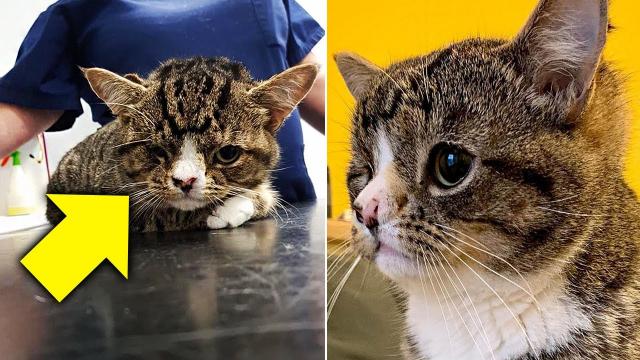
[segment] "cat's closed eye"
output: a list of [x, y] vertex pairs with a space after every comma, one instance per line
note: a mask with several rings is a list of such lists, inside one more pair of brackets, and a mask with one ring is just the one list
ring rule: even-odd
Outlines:
[[168, 160], [169, 156], [165, 149], [158, 145], [152, 145], [148, 147], [148, 150], [151, 154], [153, 156], [159, 161], [163, 162]]
[[356, 185], [364, 187], [368, 182], [372, 179], [374, 171], [370, 165], [365, 166], [351, 169], [347, 176], [347, 182]]

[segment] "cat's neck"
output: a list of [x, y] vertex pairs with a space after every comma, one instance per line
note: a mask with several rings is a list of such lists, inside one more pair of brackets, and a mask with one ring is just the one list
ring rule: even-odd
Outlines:
[[442, 267], [423, 277], [422, 281], [403, 285], [408, 294], [407, 325], [412, 339], [422, 354], [433, 360], [444, 359], [509, 359], [528, 354], [532, 355], [567, 343], [571, 337], [571, 332], [579, 329], [586, 330], [592, 328], [589, 318], [579, 310], [579, 305], [566, 294], [562, 276], [550, 277], [547, 273], [525, 278], [515, 276], [507, 280], [481, 269], [462, 265], [454, 267]]

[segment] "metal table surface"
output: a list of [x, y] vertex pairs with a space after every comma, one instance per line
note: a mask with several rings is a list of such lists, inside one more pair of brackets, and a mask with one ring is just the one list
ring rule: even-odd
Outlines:
[[[281, 219], [267, 219], [247, 224], [237, 229], [219, 231], [135, 234], [130, 237], [129, 264], [129, 279], [125, 280], [109, 263], [103, 263], [61, 303], [57, 303], [18, 261], [49, 229], [43, 228], [7, 235], [0, 235], [0, 358], [5, 359], [260, 359], [324, 359], [325, 235], [324, 203], [296, 204], [287, 214], [280, 212]], [[87, 234], [87, 241], [91, 241], [91, 234]]]

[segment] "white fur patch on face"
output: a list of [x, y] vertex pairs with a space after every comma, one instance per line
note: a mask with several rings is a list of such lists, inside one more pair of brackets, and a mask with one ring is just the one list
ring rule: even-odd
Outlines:
[[388, 138], [382, 130], [378, 132], [377, 151], [375, 172], [369, 182], [355, 199], [354, 204], [362, 208], [373, 198], [377, 196], [384, 197], [387, 190], [387, 184], [384, 177], [384, 174], [388, 166], [392, 163], [394, 158]]
[[193, 140], [187, 136], [184, 140], [180, 151], [180, 155], [173, 167], [170, 178], [167, 181], [170, 188], [175, 186], [172, 179], [185, 180], [195, 178], [190, 192], [186, 195], [182, 195], [181, 191], [176, 188], [175, 194], [180, 194], [180, 198], [168, 201], [170, 205], [180, 210], [189, 211], [205, 206], [207, 203], [203, 197], [202, 190], [206, 181], [205, 176], [205, 166], [202, 154], [198, 152]]
[[[516, 286], [494, 275], [478, 269], [475, 274], [463, 265], [455, 267], [455, 272], [448, 266], [438, 266], [436, 271], [435, 263], [422, 271], [421, 281], [402, 284], [409, 294], [407, 316], [408, 329], [414, 336], [422, 353], [431, 360], [468, 359], [503, 360], [517, 358], [532, 351], [539, 355], [543, 350], [551, 350], [569, 342], [573, 331], [591, 329], [592, 325], [586, 314], [567, 296], [561, 279], [549, 280], [548, 276], [528, 277], [528, 284], [519, 278], [513, 280], [533, 295], [537, 301]], [[492, 291], [478, 276], [482, 277], [494, 289]]]
[[377, 164], [378, 174], [382, 174], [388, 165], [389, 166], [393, 161], [394, 157], [389, 140], [385, 132], [381, 130], [378, 133], [378, 143]]
[[392, 279], [399, 280], [405, 277], [417, 277], [417, 269], [415, 260], [404, 255], [402, 244], [397, 240], [398, 232], [393, 219], [393, 210], [389, 204], [389, 184], [385, 176], [393, 162], [394, 156], [389, 140], [385, 132], [380, 130], [378, 135], [375, 173], [373, 177], [356, 198], [354, 204], [362, 209], [366, 208], [368, 203], [374, 199], [378, 202], [378, 218], [379, 224], [376, 229], [376, 234], [375, 238], [369, 229], [357, 220], [355, 214], [352, 218], [354, 226], [365, 235], [365, 241], [369, 242], [368, 246], [378, 248], [374, 260], [379, 269], [386, 275]]
[[220, 206], [215, 209], [213, 214], [207, 218], [207, 226], [211, 229], [230, 228], [234, 228], [239, 226], [251, 219], [255, 212], [255, 207], [253, 202], [249, 198], [242, 196], [234, 196], [225, 200], [223, 205]]

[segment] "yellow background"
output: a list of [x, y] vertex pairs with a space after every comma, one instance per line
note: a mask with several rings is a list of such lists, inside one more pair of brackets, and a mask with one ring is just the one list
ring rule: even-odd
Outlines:
[[[328, 161], [330, 172], [332, 207], [332, 217], [336, 216], [349, 207], [345, 181], [346, 166], [349, 156], [348, 149], [350, 118], [353, 100], [342, 80], [332, 57], [334, 53], [345, 50], [354, 51], [380, 65], [387, 66], [390, 62], [411, 56], [426, 53], [455, 41], [474, 36], [501, 38], [512, 38], [523, 25], [538, 1], [532, 0], [409, 0], [385, 1], [356, 0], [329, 0], [328, 5], [328, 133]], [[634, 116], [633, 130], [627, 160], [627, 180], [636, 191], [640, 190], [640, 103], [640, 52], [638, 48], [640, 41], [640, 0], [617, 0], [611, 2], [610, 17], [616, 29], [609, 37], [604, 57], [630, 77], [628, 85]]]

